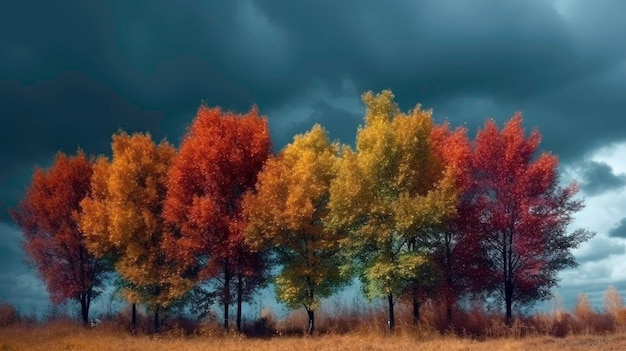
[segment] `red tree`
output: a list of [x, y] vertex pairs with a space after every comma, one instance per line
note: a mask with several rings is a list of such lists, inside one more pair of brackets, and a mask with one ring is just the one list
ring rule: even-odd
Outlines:
[[265, 265], [262, 253], [252, 252], [245, 243], [243, 234], [246, 224], [242, 215], [242, 196], [254, 187], [257, 177], [270, 153], [271, 141], [266, 119], [259, 117], [256, 106], [244, 116], [223, 112], [219, 109], [202, 106], [182, 143], [179, 153], [172, 166], [164, 210], [164, 217], [173, 227], [169, 245], [171, 253], [185, 268], [191, 279], [203, 280], [211, 278], [219, 285], [218, 294], [224, 307], [224, 327], [228, 330], [229, 306], [235, 295], [237, 300], [237, 328], [241, 323], [241, 303], [248, 296], [264, 281]]
[[578, 265], [570, 251], [592, 237], [593, 233], [580, 229], [568, 234], [567, 227], [572, 221], [572, 215], [583, 208], [583, 200], [573, 199], [578, 189], [574, 183], [564, 188], [559, 188], [557, 171], [558, 159], [553, 154], [543, 153], [535, 158], [535, 154], [542, 138], [536, 129], [526, 138], [521, 115], [517, 114], [499, 131], [495, 123], [490, 120], [478, 133], [473, 146], [473, 153], [469, 173], [472, 178], [467, 200], [463, 203], [466, 220], [462, 223], [467, 241], [469, 261], [479, 260], [486, 263], [487, 273], [477, 279], [472, 279], [473, 283], [487, 292], [491, 291], [504, 299], [507, 323], [512, 322], [512, 304], [525, 305], [551, 296], [550, 289], [558, 283], [557, 274], [559, 270]]
[[433, 258], [440, 269], [441, 278], [438, 291], [439, 299], [446, 306], [447, 324], [451, 323], [453, 307], [461, 296], [468, 292], [471, 286], [472, 277], [480, 276], [483, 265], [478, 262], [469, 262], [473, 258], [479, 258], [470, 254], [474, 248], [470, 247], [462, 230], [467, 219], [472, 217], [467, 204], [472, 198], [470, 191], [471, 176], [469, 167], [471, 159], [471, 148], [466, 129], [460, 128], [451, 131], [447, 123], [436, 127], [432, 133], [433, 144], [439, 156], [455, 174], [455, 183], [458, 194], [458, 202], [456, 215], [436, 230]]
[[92, 173], [92, 164], [80, 150], [76, 156], [69, 157], [62, 153], [58, 153], [50, 170], [37, 169], [24, 198], [17, 209], [10, 211], [13, 219], [21, 229], [24, 237], [23, 246], [29, 262], [34, 265], [45, 284], [52, 303], [59, 304], [69, 299], [80, 302], [83, 322], [87, 323], [91, 300], [100, 293], [101, 279], [104, 269], [104, 264], [92, 256], [85, 247], [83, 234], [78, 228], [76, 217], [80, 201], [90, 192], [90, 180]]

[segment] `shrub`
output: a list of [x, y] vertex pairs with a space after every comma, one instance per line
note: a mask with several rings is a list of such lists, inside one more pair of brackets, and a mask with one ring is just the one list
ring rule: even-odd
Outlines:
[[0, 327], [4, 327], [18, 323], [20, 321], [20, 317], [18, 312], [16, 308], [12, 305], [7, 302], [2, 302], [0, 305]]

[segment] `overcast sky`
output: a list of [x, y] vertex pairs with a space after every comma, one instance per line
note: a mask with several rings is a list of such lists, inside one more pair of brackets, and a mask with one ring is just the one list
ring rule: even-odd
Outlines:
[[567, 307], [574, 303], [577, 293], [586, 292], [596, 304], [611, 283], [626, 294], [626, 37], [626, 1], [544, 0], [506, 1], [461, 0], [403, 1], [346, 0], [290, 1], [249, 0], [235, 1], [62, 1], [0, 1], [0, 223], [0, 300], [7, 300], [26, 312], [46, 306], [47, 296], [33, 272], [23, 265], [19, 231], [6, 212], [22, 198], [35, 166], [47, 167], [58, 150], [73, 154], [79, 146], [90, 154], [109, 154], [111, 135], [121, 127], [129, 132], [148, 131], [177, 145], [201, 102], [245, 113], [254, 102], [268, 118], [276, 151], [317, 122], [325, 126], [332, 137], [351, 144], [365, 112], [359, 97], [364, 91], [391, 88], [404, 111], [419, 103], [426, 108], [433, 108], [436, 121], [469, 127], [471, 138], [488, 117], [502, 125], [517, 111], [523, 111], [526, 129], [537, 127], [544, 137], [542, 147], [560, 156], [563, 183], [579, 180], [588, 207], [577, 215], [574, 225], [597, 232], [597, 236], [575, 252], [581, 267], [563, 273], [559, 291]]

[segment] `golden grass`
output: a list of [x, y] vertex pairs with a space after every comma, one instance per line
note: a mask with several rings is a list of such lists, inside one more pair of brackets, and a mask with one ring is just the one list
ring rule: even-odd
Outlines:
[[239, 350], [295, 350], [299, 351], [316, 350], [400, 350], [405, 351], [417, 349], [426, 351], [435, 350], [494, 350], [548, 350], [626, 350], [626, 333], [598, 335], [582, 335], [559, 338], [547, 336], [530, 336], [519, 338], [495, 338], [481, 341], [450, 335], [444, 336], [434, 333], [416, 333], [415, 331], [401, 330], [392, 335], [377, 332], [361, 333], [355, 332], [342, 335], [331, 334], [312, 337], [275, 337], [266, 339], [241, 337], [236, 335], [214, 336], [203, 336], [143, 335], [133, 336], [129, 333], [108, 328], [85, 328], [66, 322], [53, 322], [45, 325], [33, 326], [18, 324], [0, 329], [0, 350], [43, 350], [47, 351], [60, 350], [139, 350], [144, 351], [173, 350], [177, 351], [212, 350], [226, 351]]

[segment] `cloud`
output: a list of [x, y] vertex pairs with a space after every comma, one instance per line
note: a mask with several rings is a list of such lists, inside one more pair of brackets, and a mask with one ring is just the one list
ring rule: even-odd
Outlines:
[[590, 195], [598, 195], [608, 191], [618, 189], [626, 185], [626, 174], [615, 175], [610, 165], [604, 162], [588, 161], [582, 164], [580, 173], [582, 177], [582, 188], [584, 192]]
[[576, 256], [578, 263], [583, 263], [603, 260], [604, 259], [612, 255], [620, 255], [626, 253], [626, 245], [622, 243], [602, 237], [597, 237], [593, 239], [582, 249], [577, 252]]
[[18, 308], [23, 312], [29, 313], [33, 310], [40, 310], [44, 309], [49, 305], [48, 300], [48, 295], [44, 285], [34, 272], [22, 263], [24, 255], [20, 245], [21, 237], [21, 233], [11, 226], [0, 223], [0, 237], [4, 238], [0, 242], [0, 267], [2, 267], [2, 273], [0, 273], [0, 301], [5, 300]]
[[626, 217], [624, 217], [616, 225], [609, 230], [609, 236], [611, 237], [622, 238], [626, 239]]

